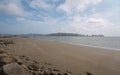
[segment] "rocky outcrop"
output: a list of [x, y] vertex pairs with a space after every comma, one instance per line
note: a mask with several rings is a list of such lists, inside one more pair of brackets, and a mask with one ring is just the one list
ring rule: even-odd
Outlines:
[[0, 39], [0, 44], [4, 45], [13, 44], [14, 44], [13, 40], [6, 39], [2, 39], [1, 41]]

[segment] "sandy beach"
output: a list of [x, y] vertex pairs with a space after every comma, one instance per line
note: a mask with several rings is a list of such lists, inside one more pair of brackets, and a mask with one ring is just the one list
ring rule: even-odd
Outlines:
[[64, 72], [65, 70], [72, 72], [73, 75], [77, 75], [79, 74], [86, 75], [83, 73], [88, 72], [89, 72], [93, 74], [94, 75], [120, 75], [120, 51], [105, 49], [101, 48], [97, 48], [84, 46], [79, 46], [67, 44], [56, 42], [40, 40], [29, 38], [23, 38], [20, 37], [16, 38], [12, 38], [16, 44], [7, 46], [8, 52], [15, 55], [24, 55], [39, 62], [44, 65], [45, 63], [49, 63], [52, 65], [49, 67], [54, 67], [59, 69]]

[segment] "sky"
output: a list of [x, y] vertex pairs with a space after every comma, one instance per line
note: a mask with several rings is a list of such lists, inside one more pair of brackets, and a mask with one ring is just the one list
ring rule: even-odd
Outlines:
[[60, 32], [70, 33], [89, 34], [102, 34], [108, 36], [120, 36], [120, 0], [0, 0], [0, 34], [22, 34], [33, 33], [44, 34]]

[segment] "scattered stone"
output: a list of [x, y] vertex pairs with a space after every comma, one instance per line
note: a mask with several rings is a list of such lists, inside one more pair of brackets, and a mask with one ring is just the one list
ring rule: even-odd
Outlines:
[[52, 71], [51, 70], [50, 75], [58, 75], [58, 72], [56, 71]]
[[46, 65], [53, 65], [50, 63], [43, 63]]
[[40, 64], [35, 60], [32, 61], [36, 64]]
[[71, 74], [66, 72], [66, 73], [63, 74], [65, 75], [71, 75]]
[[43, 75], [43, 72], [39, 71], [35, 71], [34, 70], [33, 75]]
[[63, 73], [62, 72], [58, 72], [58, 75], [63, 75]]
[[29, 71], [28, 67], [26, 65], [22, 64], [21, 66], [27, 71]]
[[29, 64], [26, 64], [29, 70], [38, 71], [40, 70], [40, 68], [38, 64], [36, 64], [30, 63], [32, 64], [27, 65]]
[[45, 70], [46, 69], [45, 66], [43, 66], [39, 69]]
[[6, 53], [2, 48], [0, 51], [0, 54], [5, 53]]
[[48, 69], [49, 71], [53, 71], [53, 69], [49, 67]]
[[30, 59], [26, 57], [26, 61], [30, 61]]
[[39, 69], [39, 65], [37, 64], [32, 64], [33, 70], [34, 70], [38, 71]]
[[54, 68], [53, 71], [55, 71], [59, 72], [61, 70]]
[[24, 64], [23, 63], [22, 59], [20, 59], [20, 58], [16, 56], [17, 57], [13, 57], [16, 62], [20, 65]]
[[44, 72], [43, 71], [43, 70], [39, 68], [38, 71]]
[[20, 57], [25, 58], [24, 54], [23, 56]]
[[0, 42], [0, 46], [3, 47], [6, 45], [2, 42]]
[[0, 45], [3, 45], [5, 43], [1, 42], [0, 41]]
[[11, 64], [7, 64], [3, 66], [3, 70], [6, 75], [26, 75], [26, 73], [25, 69], [16, 63], [9, 63]]
[[50, 75], [50, 71], [46, 70], [44, 70], [43, 75]]
[[66, 73], [71, 74], [73, 73], [67, 70]]
[[0, 58], [4, 57], [8, 57], [8, 54], [6, 53], [0, 53]]

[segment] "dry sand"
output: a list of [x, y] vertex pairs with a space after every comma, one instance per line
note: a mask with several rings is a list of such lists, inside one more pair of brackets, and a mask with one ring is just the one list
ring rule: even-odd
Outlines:
[[11, 50], [7, 50], [11, 53], [17, 55], [25, 55], [30, 58], [38, 61], [42, 64], [46, 63], [51, 63], [53, 68], [54, 67], [61, 69], [59, 70], [65, 71], [67, 70], [72, 72], [73, 75], [81, 73], [83, 75], [84, 75], [85, 72], [89, 72], [93, 74], [94, 75], [120, 75], [120, 51], [111, 50], [107, 49], [98, 48], [83, 46], [79, 46], [67, 44], [62, 43], [54, 42], [39, 40], [28, 38], [13, 38], [15, 43], [14, 45], [10, 45], [7, 47]]

